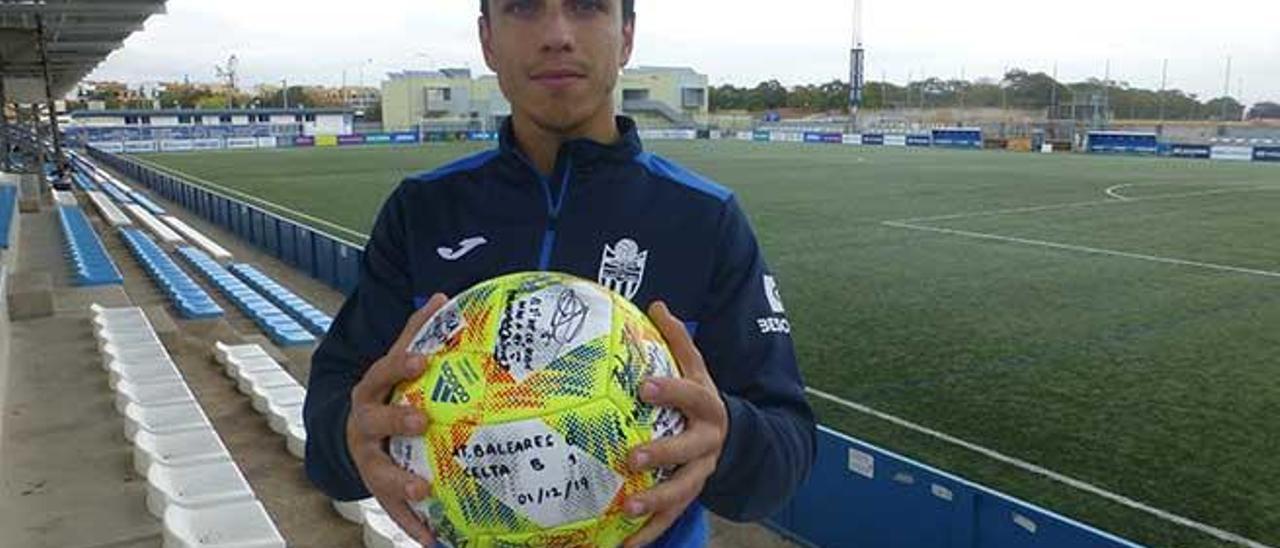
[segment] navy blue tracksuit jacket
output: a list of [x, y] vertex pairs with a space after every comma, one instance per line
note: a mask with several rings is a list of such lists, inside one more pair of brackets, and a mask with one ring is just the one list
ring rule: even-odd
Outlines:
[[622, 139], [612, 146], [586, 140], [569, 141], [560, 148], [553, 175], [541, 177], [518, 149], [508, 120], [498, 147], [403, 181], [383, 206], [366, 248], [358, 286], [343, 306], [331, 330], [314, 355], [304, 413], [307, 432], [306, 471], [312, 481], [334, 499], [353, 500], [370, 496], [346, 450], [345, 433], [351, 390], [366, 370], [394, 344], [410, 315], [437, 291], [454, 296], [479, 282], [508, 273], [533, 270], [565, 272], [602, 283], [624, 295], [643, 309], [655, 300], [665, 301], [676, 316], [684, 319], [728, 408], [729, 430], [718, 466], [699, 499], [657, 546], [700, 546], [707, 540], [707, 526], [701, 505], [726, 518], [743, 521], [765, 518], [781, 508], [808, 475], [815, 453], [815, 421], [805, 397], [783, 304], [745, 214], [730, 191], [663, 158], [644, 151], [632, 120], [617, 118]]

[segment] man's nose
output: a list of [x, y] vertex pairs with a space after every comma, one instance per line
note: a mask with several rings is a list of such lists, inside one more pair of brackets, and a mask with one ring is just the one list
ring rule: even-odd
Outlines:
[[[547, 52], [565, 52], [572, 51], [575, 46], [574, 40], [573, 25], [566, 10], [556, 7], [548, 10], [541, 27], [542, 51]], [[550, 2], [555, 5], [558, 2]]]

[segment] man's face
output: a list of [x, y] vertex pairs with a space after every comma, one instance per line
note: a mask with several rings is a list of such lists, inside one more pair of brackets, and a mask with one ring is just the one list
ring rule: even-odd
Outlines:
[[480, 33], [487, 64], [498, 75], [501, 88], [515, 110], [531, 118], [534, 123], [552, 132], [563, 133], [581, 127], [606, 108], [612, 116], [613, 94], [619, 71], [628, 62], [632, 49], [635, 28], [631, 20], [624, 27], [621, 0], [489, 0], [490, 16], [480, 21]]

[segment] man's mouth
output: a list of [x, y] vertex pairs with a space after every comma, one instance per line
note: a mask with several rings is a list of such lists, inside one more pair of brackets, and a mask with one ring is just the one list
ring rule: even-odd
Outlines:
[[552, 69], [537, 72], [533, 74], [532, 79], [537, 84], [551, 88], [558, 89], [570, 86], [585, 79], [586, 75], [582, 72], [570, 69]]

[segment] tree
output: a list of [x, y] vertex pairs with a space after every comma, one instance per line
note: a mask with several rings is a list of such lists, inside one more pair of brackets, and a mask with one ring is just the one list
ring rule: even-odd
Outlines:
[[1262, 102], [1255, 105], [1250, 111], [1248, 117], [1250, 119], [1263, 120], [1267, 119], [1280, 120], [1280, 103], [1270, 102]]
[[1244, 116], [1245, 106], [1233, 98], [1227, 97], [1223, 97], [1214, 99], [1205, 103], [1201, 109], [1201, 119], [1217, 120], [1222, 121], [1238, 121], [1242, 120]]

